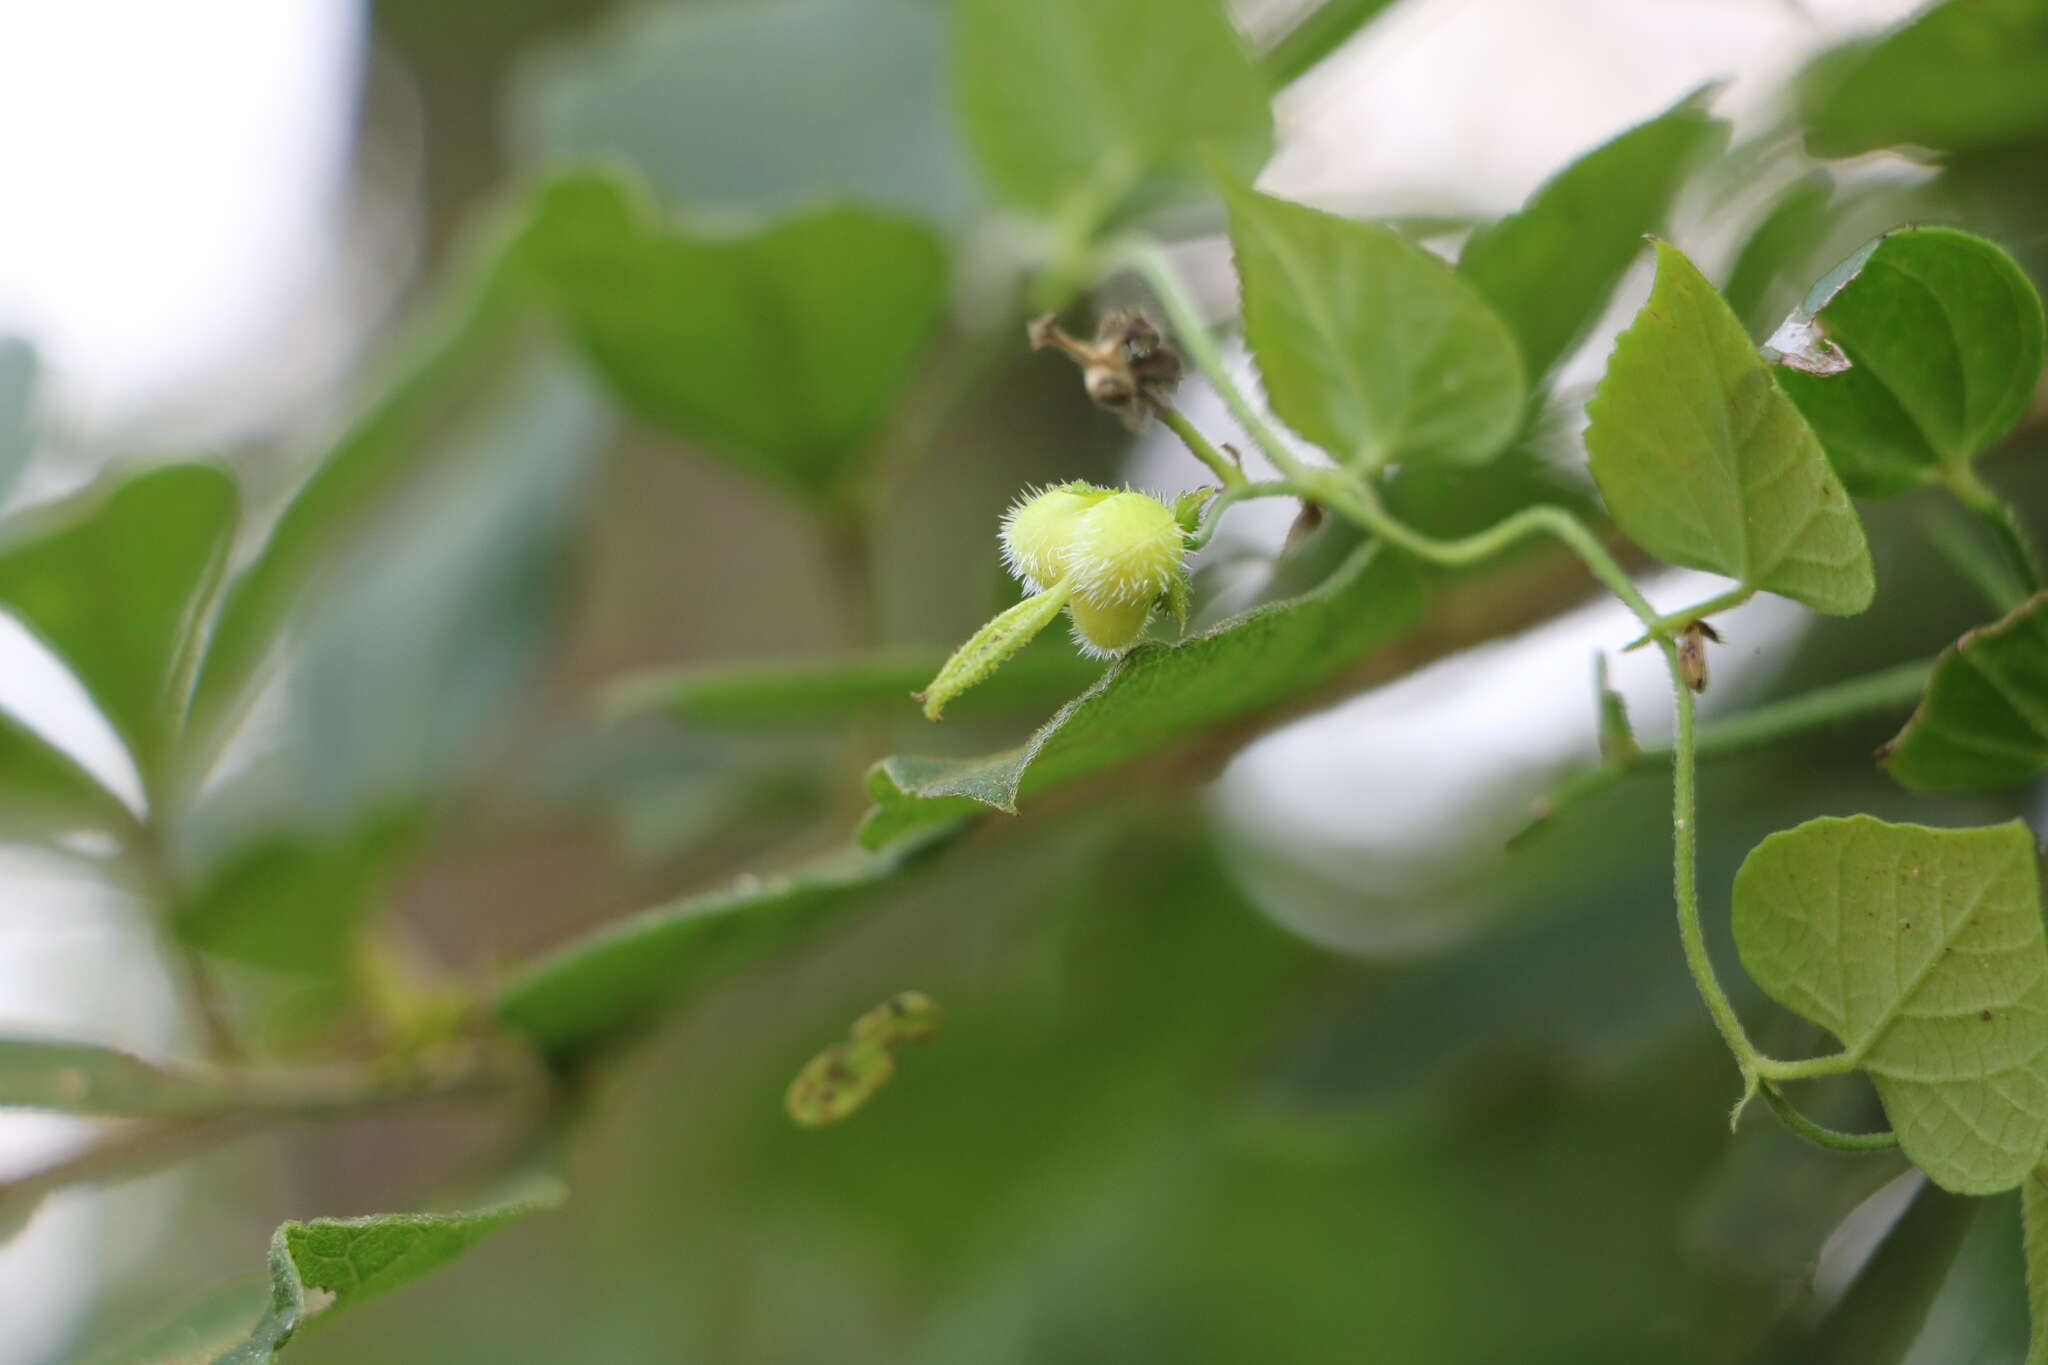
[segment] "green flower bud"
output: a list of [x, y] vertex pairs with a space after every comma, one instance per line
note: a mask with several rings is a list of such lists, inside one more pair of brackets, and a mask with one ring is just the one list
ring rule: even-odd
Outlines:
[[1143, 493], [1125, 491], [1111, 494], [1075, 516], [1065, 527], [1064, 571], [1074, 584], [1074, 600], [1098, 608], [1150, 604], [1171, 588], [1185, 555], [1185, 535], [1171, 508]]
[[1095, 606], [1075, 597], [1068, 605], [1076, 645], [1088, 656], [1108, 658], [1121, 654], [1137, 642], [1153, 612], [1153, 601]]
[[1042, 592], [1064, 577], [1061, 560], [1074, 518], [1112, 495], [1109, 491], [1079, 481], [1040, 491], [1028, 491], [1005, 515], [1001, 536], [1002, 551], [1007, 568], [1033, 592]]

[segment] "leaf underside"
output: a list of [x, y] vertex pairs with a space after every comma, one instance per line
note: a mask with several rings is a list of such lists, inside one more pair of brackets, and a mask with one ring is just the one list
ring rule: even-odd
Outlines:
[[2022, 822], [1977, 829], [1935, 829], [1857, 817], [1818, 819], [1766, 839], [1745, 860], [1734, 887], [1734, 931], [1744, 966], [1773, 999], [1828, 1029], [1874, 1084], [1906, 1154], [1942, 1187], [1965, 1195], [2010, 1190], [2035, 1168], [2048, 1144], [2048, 943], [2044, 943], [2035, 844]]

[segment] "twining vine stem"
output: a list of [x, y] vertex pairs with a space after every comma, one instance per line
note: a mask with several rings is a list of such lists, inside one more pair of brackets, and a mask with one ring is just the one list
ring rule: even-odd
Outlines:
[[1464, 567], [1483, 561], [1530, 537], [1547, 536], [1560, 541], [1636, 616], [1665, 659], [1677, 717], [1671, 755], [1673, 783], [1673, 885], [1681, 942], [1689, 971], [1713, 1021], [1739, 1066], [1746, 1099], [1757, 1092], [1794, 1131], [1824, 1146], [1860, 1151], [1895, 1144], [1892, 1134], [1839, 1135], [1801, 1116], [1775, 1089], [1776, 1082], [1837, 1074], [1853, 1069], [1857, 1060], [1848, 1053], [1791, 1061], [1770, 1058], [1755, 1048], [1720, 982], [1707, 949], [1698, 903], [1695, 697], [1681, 667], [1674, 635], [1693, 621], [1749, 600], [1755, 589], [1739, 586], [1677, 613], [1659, 615], [1591, 529], [1564, 508], [1549, 504], [1523, 508], [1484, 531], [1455, 540], [1438, 539], [1407, 525], [1387, 510], [1369, 479], [1350, 470], [1309, 465], [1292, 452], [1233, 379], [1186, 285], [1162, 249], [1152, 243], [1129, 241], [1112, 251], [1108, 263], [1137, 271], [1157, 298], [1184, 353], [1283, 477], [1257, 483], [1224, 476], [1209, 445], [1177, 411], [1167, 423], [1225, 482], [1204, 526], [1190, 542], [1195, 549], [1206, 543], [1225, 509], [1253, 497], [1294, 496], [1320, 503], [1388, 543], [1442, 567]]

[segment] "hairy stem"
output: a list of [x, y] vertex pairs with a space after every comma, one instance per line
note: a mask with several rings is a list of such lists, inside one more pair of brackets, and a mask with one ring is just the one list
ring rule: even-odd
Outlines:
[[1216, 449], [1190, 421], [1176, 409], [1164, 403], [1154, 403], [1154, 411], [1160, 421], [1177, 435], [1188, 450], [1214, 473], [1225, 490], [1250, 483], [1237, 464]]
[[1401, 523], [1387, 512], [1370, 486], [1362, 480], [1334, 472], [1314, 476], [1308, 482], [1327, 504], [1384, 540], [1440, 565], [1459, 567], [1481, 561], [1532, 535], [1550, 535], [1564, 542], [1585, 564], [1588, 570], [1628, 606], [1657, 641], [1672, 683], [1677, 718], [1673, 752], [1673, 879], [1680, 933], [1687, 964], [1700, 994], [1745, 1078], [1756, 1075], [1761, 1056], [1745, 1032], [1717, 976], [1705, 943], [1698, 905], [1696, 862], [1695, 718], [1694, 695], [1685, 678], [1673, 643], [1662, 631], [1661, 618], [1594, 534], [1566, 510], [1548, 505], [1525, 508], [1485, 531], [1455, 541], [1438, 540]]
[[1203, 375], [1262, 453], [1288, 479], [1298, 479], [1309, 472], [1230, 375], [1208, 327], [1182, 277], [1160, 245], [1147, 241], [1124, 243], [1114, 254], [1115, 262], [1136, 271], [1154, 293], [1169, 322], [1173, 338], [1189, 362]]

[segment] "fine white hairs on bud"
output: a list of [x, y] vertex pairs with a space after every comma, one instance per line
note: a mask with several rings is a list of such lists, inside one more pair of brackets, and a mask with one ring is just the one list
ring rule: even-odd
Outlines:
[[1167, 605], [1176, 620], [1185, 623], [1189, 583], [1184, 563], [1188, 533], [1186, 525], [1201, 504], [1184, 498], [1174, 508], [1143, 492], [1102, 488], [1078, 481], [1028, 493], [1005, 514], [1000, 538], [1004, 562], [1030, 595], [983, 626], [949, 658], [929, 687], [916, 695], [928, 718], [936, 720], [949, 702], [990, 675], [1064, 611], [1071, 617], [1076, 645], [1092, 657], [1116, 658], [1138, 643], [1158, 606]]

